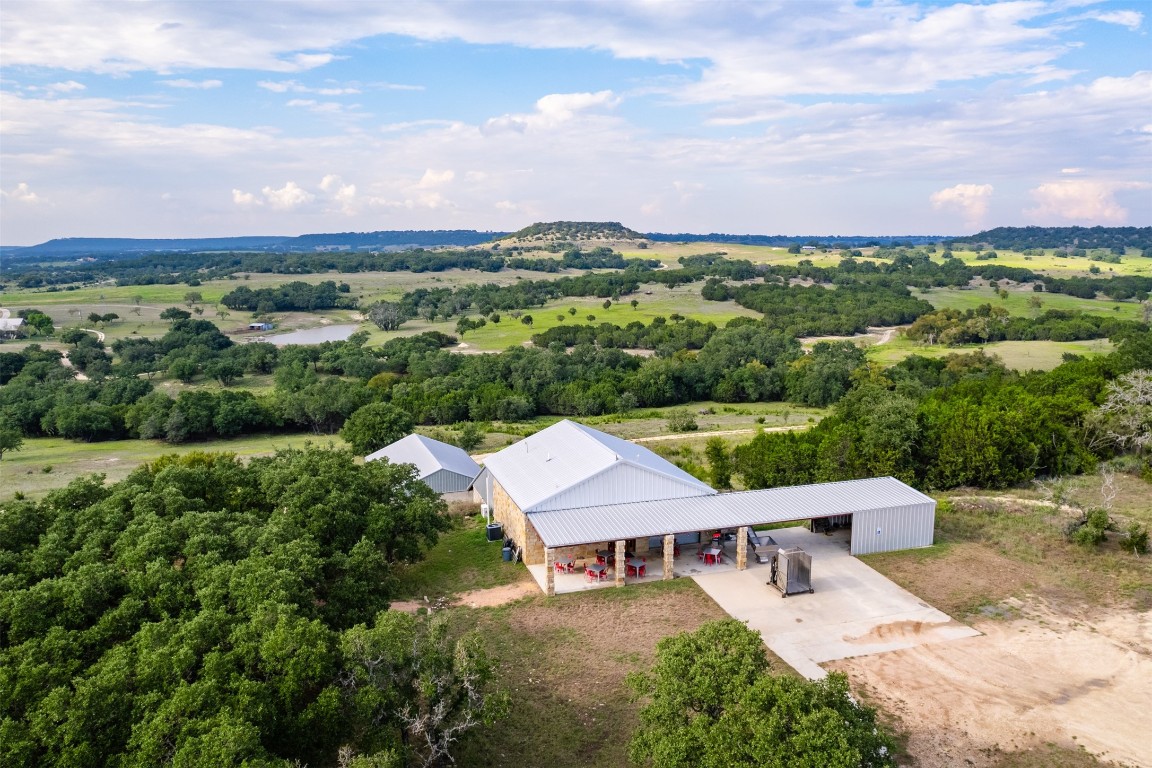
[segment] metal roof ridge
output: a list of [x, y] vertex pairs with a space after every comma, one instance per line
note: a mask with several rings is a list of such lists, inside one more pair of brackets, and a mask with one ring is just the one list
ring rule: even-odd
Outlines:
[[[614, 502], [607, 504], [601, 504], [585, 505], [581, 507], [567, 507], [555, 510], [538, 510], [534, 508], [572, 489], [624, 464], [639, 469], [657, 474], [667, 479], [687, 485], [684, 479], [661, 471], [644, 464], [617, 456], [618, 461], [609, 464], [583, 477], [579, 481], [535, 502], [529, 509], [523, 511], [527, 514], [533, 514], [605, 506], [646, 503], [685, 498], [687, 497], [669, 497], [661, 499], [631, 502]], [[717, 491], [701, 481], [697, 481], [712, 492], [699, 494], [699, 496], [710, 496], [717, 495]]]

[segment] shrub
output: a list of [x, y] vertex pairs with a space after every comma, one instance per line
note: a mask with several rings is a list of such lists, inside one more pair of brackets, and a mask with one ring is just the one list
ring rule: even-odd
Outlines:
[[677, 410], [671, 412], [668, 417], [667, 426], [670, 431], [679, 433], [694, 431], [698, 430], [698, 425], [693, 415], [689, 412], [685, 410]]
[[1138, 522], [1132, 522], [1125, 531], [1124, 538], [1124, 547], [1133, 551], [1133, 553], [1139, 555], [1146, 554], [1149, 550], [1149, 534], [1147, 528]]

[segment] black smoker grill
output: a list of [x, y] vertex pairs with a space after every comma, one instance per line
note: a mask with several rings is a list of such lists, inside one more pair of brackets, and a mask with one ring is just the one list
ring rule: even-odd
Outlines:
[[783, 599], [789, 595], [804, 592], [812, 593], [814, 591], [811, 585], [811, 556], [799, 547], [778, 550], [772, 562], [770, 579], [767, 583], [780, 591]]

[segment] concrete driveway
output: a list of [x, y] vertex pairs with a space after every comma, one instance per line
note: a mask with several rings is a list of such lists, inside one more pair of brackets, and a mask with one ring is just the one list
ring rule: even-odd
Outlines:
[[799, 546], [812, 556], [812, 594], [794, 594], [783, 600], [779, 591], [766, 584], [769, 572], [763, 565], [746, 570], [698, 574], [691, 578], [727, 612], [762, 633], [767, 646], [805, 677], [818, 680], [826, 675], [819, 663], [979, 635], [977, 631], [950, 618], [850, 555], [846, 532], [830, 536], [814, 534], [803, 528], [772, 530], [771, 535], [783, 547]]

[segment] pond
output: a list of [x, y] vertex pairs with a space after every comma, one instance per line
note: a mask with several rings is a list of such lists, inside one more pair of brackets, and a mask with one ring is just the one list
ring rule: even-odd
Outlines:
[[265, 337], [267, 341], [277, 346], [283, 346], [293, 344], [303, 345], [318, 344], [328, 341], [341, 341], [345, 340], [360, 327], [356, 324], [345, 324], [341, 325], [332, 325], [295, 331], [283, 334]]

